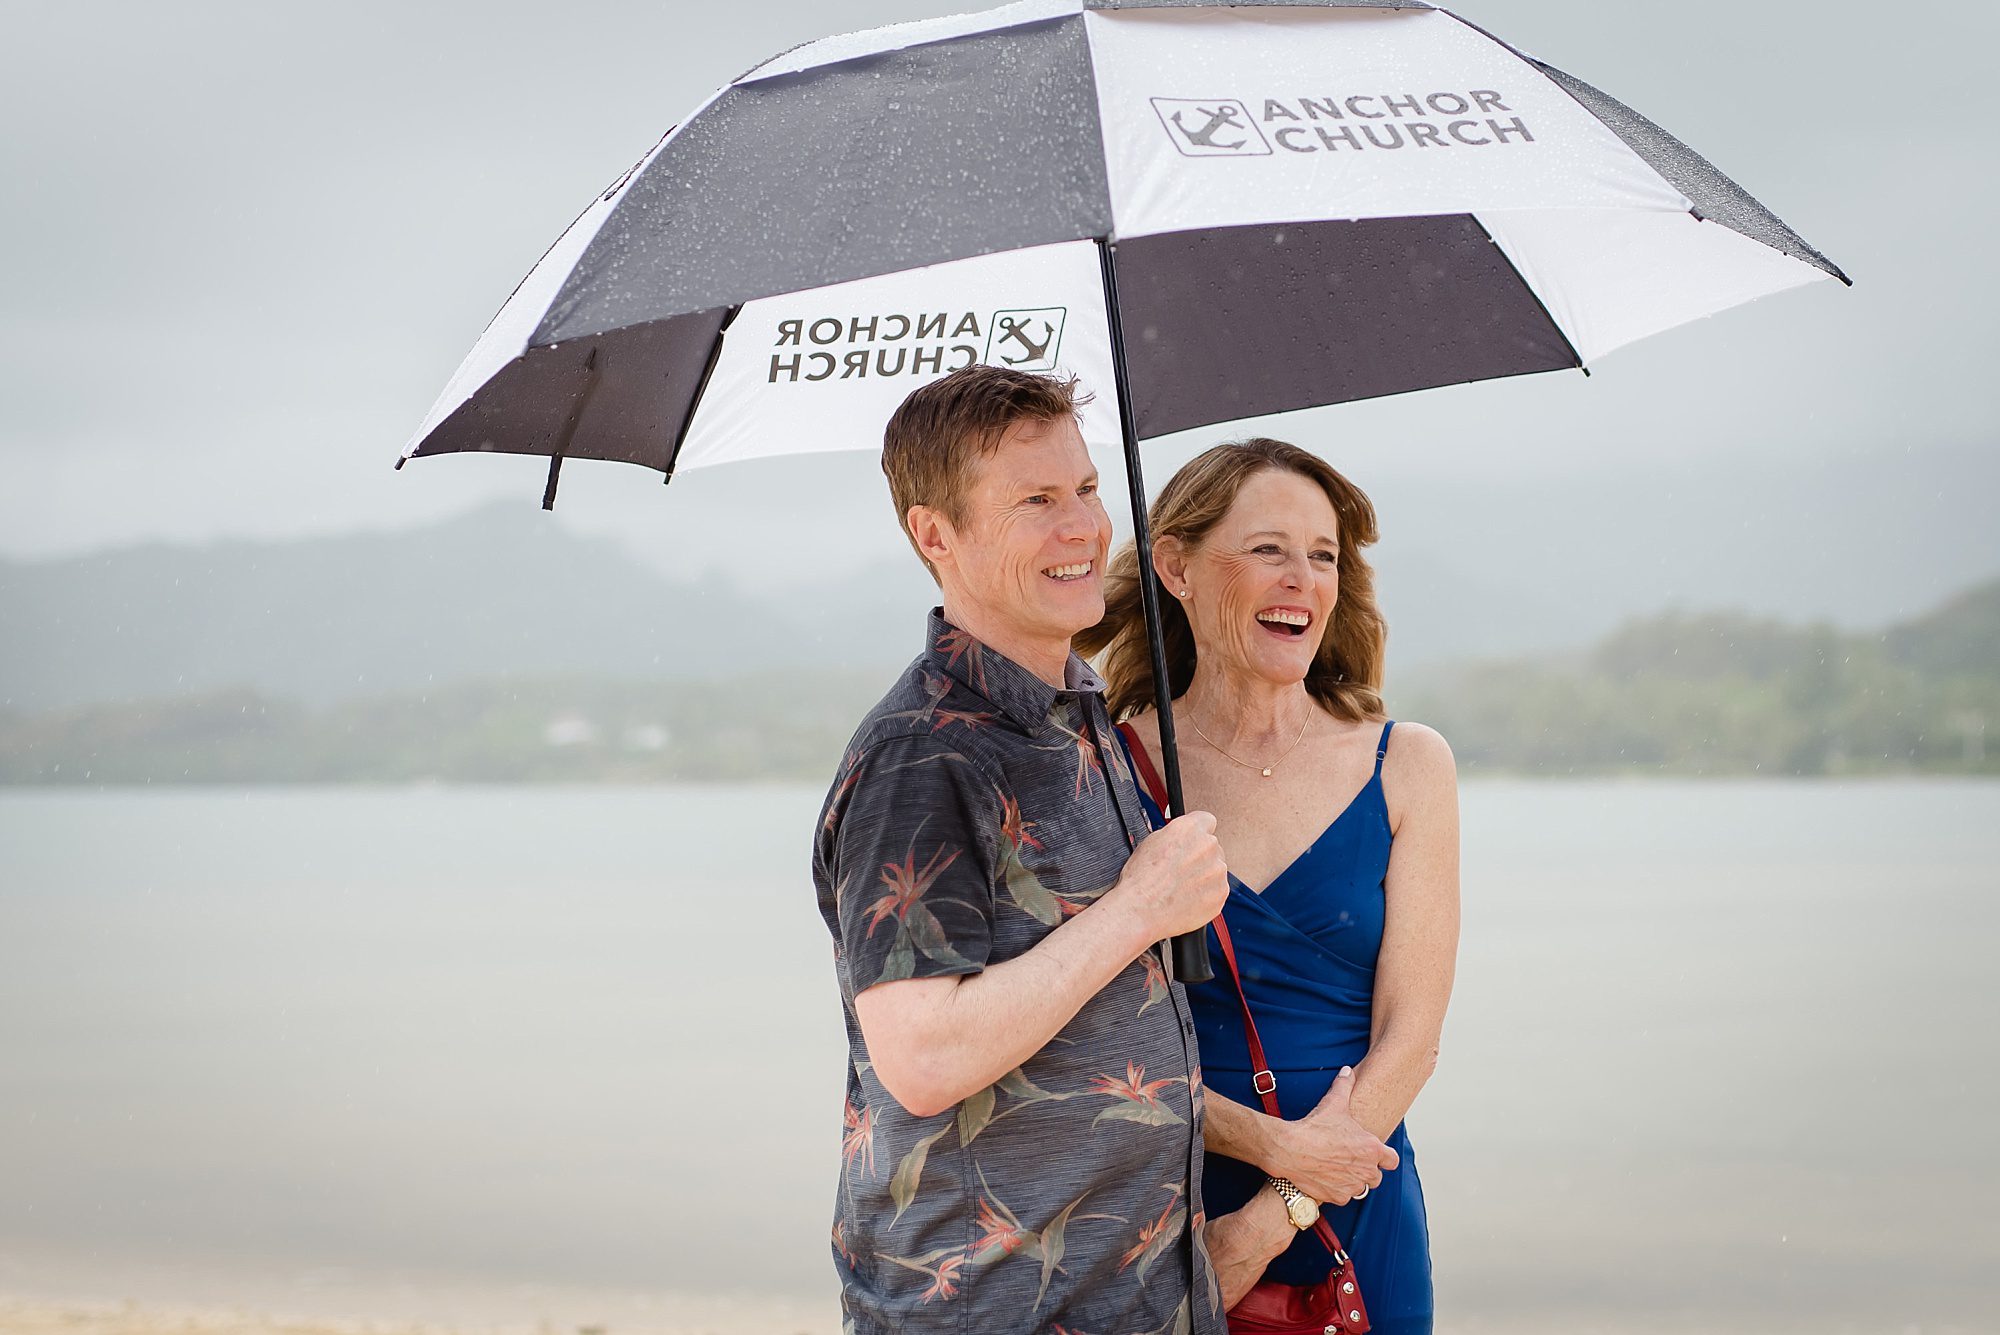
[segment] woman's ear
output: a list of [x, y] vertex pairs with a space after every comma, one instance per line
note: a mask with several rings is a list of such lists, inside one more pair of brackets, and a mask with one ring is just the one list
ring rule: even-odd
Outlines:
[[1152, 562], [1154, 570], [1171, 595], [1177, 597], [1182, 596], [1187, 586], [1185, 582], [1187, 559], [1185, 546], [1179, 538], [1170, 536], [1156, 538], [1153, 545]]

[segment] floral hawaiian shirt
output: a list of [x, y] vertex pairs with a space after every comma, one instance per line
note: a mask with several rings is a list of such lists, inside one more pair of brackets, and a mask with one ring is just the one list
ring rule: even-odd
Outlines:
[[1073, 655], [1060, 691], [932, 613], [928, 647], [856, 731], [823, 810], [813, 862], [820, 907], [833, 939], [849, 1044], [842, 1165], [832, 1238], [848, 1332], [1070, 1332], [1074, 1335], [1222, 1334], [1219, 1294], [1200, 1243], [1201, 1082], [1184, 990], [1168, 980], [1157, 949], [1137, 957], [1029, 1061], [952, 1109], [925, 1119], [907, 1113], [875, 1078], [852, 1006], [856, 993], [885, 980], [974, 973], [1022, 954], [1108, 891], [1147, 826], [1128, 767], [1112, 737], [1098, 679]]

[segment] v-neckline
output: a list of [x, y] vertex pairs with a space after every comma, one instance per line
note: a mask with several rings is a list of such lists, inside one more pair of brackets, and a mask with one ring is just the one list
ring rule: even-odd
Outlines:
[[1227, 873], [1231, 883], [1246, 893], [1261, 899], [1267, 892], [1286, 878], [1355, 807], [1369, 789], [1380, 781], [1379, 768], [1309, 843], [1289, 861], [1261, 889], [1254, 889], [1233, 872]]

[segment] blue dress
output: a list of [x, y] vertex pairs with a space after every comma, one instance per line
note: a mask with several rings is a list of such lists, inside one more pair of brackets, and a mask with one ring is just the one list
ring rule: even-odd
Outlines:
[[[1357, 1065], [1369, 1049], [1374, 971], [1385, 921], [1384, 883], [1392, 841], [1380, 775], [1392, 721], [1382, 730], [1373, 775], [1345, 810], [1259, 894], [1231, 876], [1231, 893], [1223, 911], [1262, 1044], [1274, 1066], [1280, 1110], [1287, 1119], [1302, 1118], [1318, 1104], [1343, 1065]], [[1433, 1300], [1426, 1211], [1414, 1155], [1404, 1125], [1399, 1125], [1386, 1142], [1400, 1155], [1400, 1165], [1361, 1201], [1325, 1209], [1325, 1216], [1352, 1255], [1375, 1335], [1430, 1335]], [[1205, 1087], [1254, 1110], [1263, 1106], [1253, 1084], [1242, 1016], [1213, 928], [1207, 938], [1217, 977], [1187, 990], [1197, 1033]], [[1210, 1219], [1235, 1211], [1265, 1188], [1265, 1171], [1211, 1151], [1203, 1168], [1204, 1209]], [[1313, 1233], [1304, 1232], [1265, 1271], [1265, 1278], [1289, 1284], [1315, 1284], [1331, 1270], [1331, 1256]], [[1158, 825], [1161, 811], [1147, 799], [1147, 815]]]

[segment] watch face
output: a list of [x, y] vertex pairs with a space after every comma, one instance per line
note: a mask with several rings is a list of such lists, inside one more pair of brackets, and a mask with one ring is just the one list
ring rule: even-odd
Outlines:
[[1312, 1201], [1302, 1196], [1287, 1199], [1287, 1208], [1291, 1219], [1295, 1227], [1302, 1230], [1312, 1227], [1320, 1214]]

